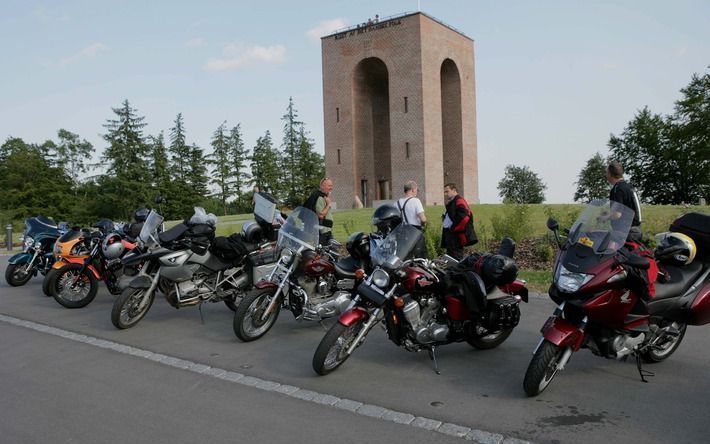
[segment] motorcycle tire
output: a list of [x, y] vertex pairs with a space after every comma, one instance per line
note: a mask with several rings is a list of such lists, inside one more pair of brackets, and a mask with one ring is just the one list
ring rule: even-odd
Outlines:
[[[127, 287], [121, 293], [114, 302], [111, 314], [111, 320], [114, 326], [119, 329], [126, 329], [134, 326], [145, 316], [152, 305], [155, 295], [155, 291], [151, 291], [150, 294], [146, 295], [148, 288], [139, 288]], [[150, 298], [147, 302], [142, 304], [145, 297]]]
[[8, 284], [15, 287], [24, 285], [32, 278], [33, 274], [32, 272], [28, 273], [25, 273], [25, 269], [27, 266], [27, 264], [9, 264], [6, 269], [5, 274], [5, 278]]
[[[98, 280], [88, 268], [81, 272], [82, 264], [68, 264], [59, 269], [56, 276], [56, 281], [52, 293], [53, 298], [62, 306], [72, 309], [84, 307], [93, 301], [98, 291]], [[73, 283], [76, 278], [76, 284]]]
[[480, 350], [486, 350], [496, 348], [501, 344], [509, 337], [513, 330], [512, 328], [496, 331], [498, 332], [488, 333], [482, 335], [472, 334], [466, 339], [466, 342], [473, 347]]
[[648, 363], [655, 363], [662, 362], [673, 354], [679, 346], [685, 334], [687, 328], [687, 324], [677, 322], [679, 334], [663, 344], [658, 348], [649, 348], [645, 351], [641, 353], [641, 356], [644, 361]]
[[546, 340], [545, 340], [534, 355], [530, 363], [526, 372], [523, 385], [526, 393], [530, 397], [535, 396], [545, 390], [552, 381], [558, 370], [557, 366], [563, 355], [564, 349]]
[[360, 331], [364, 324], [363, 319], [349, 326], [346, 326], [337, 321], [328, 331], [319, 344], [313, 357], [312, 365], [315, 372], [320, 375], [326, 375], [335, 370], [347, 360], [351, 356], [347, 352]]
[[277, 301], [275, 308], [265, 320], [261, 322], [261, 315], [271, 302], [275, 289], [264, 289], [255, 291], [250, 293], [242, 300], [237, 308], [234, 318], [233, 325], [234, 332], [239, 339], [245, 342], [257, 340], [268, 332], [277, 320], [281, 309], [281, 301]]
[[48, 297], [53, 297], [56, 290], [57, 277], [60, 269], [51, 268], [44, 277], [42, 285], [42, 289], [44, 294]]

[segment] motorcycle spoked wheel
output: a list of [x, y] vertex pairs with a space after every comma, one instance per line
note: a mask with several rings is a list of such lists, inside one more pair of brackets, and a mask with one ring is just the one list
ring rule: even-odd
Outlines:
[[98, 291], [98, 281], [89, 269], [80, 270], [84, 267], [80, 264], [69, 264], [57, 270], [56, 283], [50, 290], [54, 299], [61, 305], [71, 309], [84, 307], [93, 301]]
[[484, 350], [496, 348], [500, 345], [509, 337], [513, 330], [513, 328], [504, 329], [492, 332], [483, 328], [479, 330], [477, 326], [466, 340], [468, 344], [477, 349]]
[[544, 391], [554, 378], [558, 370], [557, 366], [563, 355], [565, 349], [545, 340], [534, 355], [530, 363], [526, 372], [523, 385], [525, 391], [528, 396], [535, 396]]
[[267, 333], [275, 323], [279, 315], [281, 308], [281, 301], [277, 301], [275, 307], [265, 320], [261, 320], [262, 315], [273, 299], [275, 289], [264, 289], [252, 292], [245, 296], [239, 304], [235, 313], [233, 324], [233, 328], [236, 335], [239, 339], [245, 342], [249, 342], [258, 339]]
[[668, 326], [672, 326], [679, 331], [679, 335], [670, 339], [659, 346], [653, 348], [649, 347], [646, 351], [642, 352], [641, 356], [644, 361], [648, 363], [655, 363], [663, 361], [672, 355], [679, 346], [685, 334], [688, 324], [676, 322], [664, 321], [664, 325], [659, 325], [659, 328], [663, 328]]
[[[111, 314], [111, 320], [114, 326], [119, 329], [126, 329], [134, 326], [145, 316], [152, 305], [155, 295], [155, 291], [151, 291], [150, 294], [146, 294], [149, 288], [138, 288], [126, 287], [114, 302]], [[147, 302], [142, 303], [146, 297], [149, 298]]]
[[26, 273], [27, 264], [9, 264], [5, 271], [5, 276], [6, 282], [10, 285], [15, 287], [25, 285], [33, 276], [33, 272]]
[[319, 344], [313, 358], [312, 365], [315, 372], [320, 375], [326, 375], [335, 370], [347, 360], [350, 355], [347, 351], [349, 349], [363, 327], [365, 321], [361, 320], [349, 326], [346, 326], [337, 321], [328, 331]]
[[60, 269], [52, 268], [47, 273], [44, 277], [42, 285], [42, 289], [44, 294], [49, 297], [53, 297], [56, 290], [57, 281], [57, 277]]

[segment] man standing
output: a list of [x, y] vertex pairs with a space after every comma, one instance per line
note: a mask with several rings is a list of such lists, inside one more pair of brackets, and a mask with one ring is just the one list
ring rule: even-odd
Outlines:
[[317, 214], [319, 221], [319, 243], [326, 246], [332, 238], [332, 233], [333, 221], [331, 213], [332, 202], [329, 195], [333, 188], [333, 184], [332, 179], [325, 177], [320, 182], [319, 189], [313, 192], [306, 201], [303, 206], [312, 210]]
[[444, 192], [446, 204], [446, 212], [443, 217], [443, 227], [441, 247], [445, 248], [448, 255], [460, 260], [464, 257], [464, 246], [473, 245], [478, 242], [473, 225], [473, 216], [469, 206], [465, 199], [459, 195], [455, 184], [451, 183], [447, 183], [444, 188]]
[[[623, 179], [624, 168], [619, 161], [613, 161], [608, 164], [606, 171], [606, 177], [608, 181], [612, 186], [609, 199], [610, 201], [620, 203], [635, 212], [631, 228], [628, 236], [628, 240], [636, 242], [641, 242], [642, 238], [642, 233], [640, 228], [641, 218], [640, 206], [637, 194], [630, 184]], [[612, 220], [620, 218], [621, 214], [617, 212], [611, 215]]]
[[[403, 223], [417, 227], [420, 231], [424, 230], [427, 221], [423, 206], [421, 202], [417, 197], [418, 187], [415, 181], [409, 180], [404, 185], [404, 196], [397, 201], [397, 206], [402, 216]], [[423, 235], [415, 253], [415, 257], [428, 257], [428, 253]]]

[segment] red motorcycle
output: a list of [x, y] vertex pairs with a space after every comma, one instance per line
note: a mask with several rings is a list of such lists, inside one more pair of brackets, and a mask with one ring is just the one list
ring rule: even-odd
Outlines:
[[[449, 257], [434, 261], [412, 257], [422, 235], [421, 231], [410, 225], [398, 225], [371, 254], [374, 270], [357, 288], [357, 294], [350, 309], [343, 313], [322, 339], [313, 357], [313, 369], [320, 375], [328, 374], [344, 363], [357, 347], [361, 345], [372, 328], [382, 320], [391, 341], [408, 351], [427, 350], [436, 370], [439, 374], [435, 351], [438, 346], [463, 341], [478, 349], [492, 349], [505, 342], [520, 319], [519, 300], [527, 301], [528, 292], [524, 282], [516, 280], [517, 268], [511, 258], [500, 255], [471, 255], [460, 263]], [[513, 244], [507, 249], [512, 257]]]
[[313, 211], [303, 207], [298, 207], [292, 211], [279, 231], [277, 247], [280, 251], [280, 256], [272, 272], [267, 279], [256, 283], [255, 290], [243, 298], [236, 311], [233, 323], [234, 332], [239, 339], [246, 342], [258, 339], [268, 332], [275, 323], [282, 308], [289, 309], [298, 320], [308, 320], [317, 321], [337, 315], [347, 309], [351, 301], [354, 289], [358, 280], [355, 273], [364, 259], [362, 253], [359, 261], [355, 259], [355, 251], [350, 252], [352, 256], [342, 259], [337, 259], [337, 254], [331, 246], [319, 246], [318, 241], [319, 230], [318, 217]]
[[[559, 305], [541, 329], [543, 336], [535, 350], [524, 379], [524, 389], [528, 396], [534, 396], [542, 392], [565, 366], [574, 352], [586, 347], [601, 357], [620, 359], [635, 356], [641, 380], [653, 374], [642, 369], [642, 361], [653, 363], [665, 360], [679, 347], [688, 325], [703, 325], [710, 321], [710, 217], [698, 214], [692, 215], [690, 224], [684, 223], [689, 215], [680, 218], [671, 226], [671, 230], [683, 231], [689, 236], [685, 254], [679, 249], [657, 249], [655, 258], [642, 245], [626, 241], [634, 214], [632, 210], [615, 202], [599, 200], [591, 202], [572, 227], [564, 244], [560, 241], [557, 222], [551, 218], [547, 224], [554, 233], [560, 247], [549, 295]], [[700, 255], [693, 261], [696, 245]], [[656, 282], [657, 275], [666, 278]], [[677, 261], [678, 257], [685, 257], [681, 263]]]

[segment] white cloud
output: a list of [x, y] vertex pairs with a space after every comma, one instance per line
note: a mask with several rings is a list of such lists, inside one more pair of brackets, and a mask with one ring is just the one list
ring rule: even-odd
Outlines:
[[282, 63], [285, 59], [286, 48], [282, 45], [278, 45], [266, 47], [257, 45], [248, 47], [240, 43], [228, 43], [223, 49], [223, 57], [210, 59], [205, 66], [206, 70], [212, 72], [218, 72], [235, 69], [258, 63]]
[[311, 29], [306, 32], [306, 36], [311, 40], [315, 41], [319, 41], [321, 37], [329, 34], [338, 29], [343, 28], [347, 26], [347, 22], [342, 18], [337, 18], [329, 20], [322, 21], [317, 25]]
[[185, 47], [190, 48], [197, 48], [205, 46], [206, 42], [203, 38], [194, 38], [189, 40], [185, 43]]
[[99, 42], [96, 42], [82, 49], [76, 53], [68, 57], [61, 59], [58, 63], [59, 66], [66, 66], [74, 63], [84, 58], [94, 58], [100, 53], [108, 50], [108, 47]]

